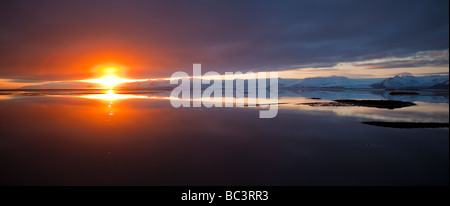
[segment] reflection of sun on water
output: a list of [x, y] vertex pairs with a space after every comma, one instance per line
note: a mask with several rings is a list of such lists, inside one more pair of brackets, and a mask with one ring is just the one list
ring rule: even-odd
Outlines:
[[79, 97], [91, 99], [97, 99], [104, 100], [110, 102], [123, 99], [131, 99], [135, 98], [142, 99], [147, 99], [150, 97], [146, 96], [139, 95], [125, 94], [117, 94], [113, 91], [115, 90], [110, 89], [107, 93], [103, 94], [97, 94], [83, 95], [79, 96]]
[[103, 94], [94, 94], [77, 96], [82, 98], [93, 99], [104, 100], [108, 102], [108, 114], [109, 116], [113, 116], [114, 114], [112, 107], [114, 101], [118, 100], [127, 99], [149, 99], [149, 97], [147, 96], [136, 95], [126, 94], [117, 94], [113, 91], [115, 90], [110, 89], [107, 93]]

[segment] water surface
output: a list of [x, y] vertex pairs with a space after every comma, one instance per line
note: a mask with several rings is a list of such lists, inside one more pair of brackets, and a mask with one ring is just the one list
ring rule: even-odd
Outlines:
[[117, 91], [112, 95], [100, 90], [60, 90], [55, 91], [2, 91], [0, 97], [0, 185], [7, 185], [448, 185], [449, 163], [448, 128], [430, 129], [404, 129], [380, 127], [362, 124], [363, 121], [436, 122], [449, 122], [448, 95], [435, 95], [416, 97], [392, 97], [397, 98], [409, 98], [417, 105], [393, 110], [363, 107], [312, 107], [298, 103], [327, 101], [344, 98], [377, 99], [387, 99], [391, 98], [372, 91], [281, 91], [279, 113], [275, 119], [259, 119], [259, 108], [173, 108], [168, 101], [168, 91]]

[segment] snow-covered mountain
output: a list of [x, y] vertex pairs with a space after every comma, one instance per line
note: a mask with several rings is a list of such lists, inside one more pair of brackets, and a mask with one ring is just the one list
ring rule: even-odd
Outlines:
[[448, 88], [449, 76], [440, 76], [438, 75], [417, 77], [413, 76], [405, 76], [397, 75], [394, 77], [385, 79], [379, 82], [370, 85], [374, 88], [400, 89], [423, 89], [432, 88], [443, 89]]
[[[449, 76], [424, 76], [420, 77], [408, 76], [399, 76], [399, 75], [392, 78], [382, 79], [352, 79], [340, 76], [320, 77], [300, 79], [286, 79], [280, 78], [278, 81], [278, 86], [280, 89], [299, 88], [332, 88], [355, 89], [386, 88], [391, 89], [421, 89], [428, 88], [443, 89], [448, 88]], [[120, 85], [118, 88], [123, 89], [170, 89], [179, 85], [175, 84], [172, 84], [167, 80], [155, 80], [151, 81], [128, 83]], [[234, 80], [233, 85], [248, 87], [247, 81], [245, 81], [243, 85], [239, 84]], [[203, 89], [210, 85], [202, 85]], [[266, 85], [268, 85], [272, 82], [267, 81]], [[223, 87], [225, 86], [223, 81]]]
[[381, 79], [350, 79], [346, 77], [338, 76], [332, 76], [328, 77], [320, 77], [300, 79], [279, 79], [279, 87], [282, 88], [371, 88], [370, 85], [380, 80]]
[[[281, 88], [371, 88], [370, 85], [381, 80], [382, 79], [350, 79], [346, 77], [336, 76], [329, 77], [319, 77], [315, 78], [295, 79], [288, 79], [278, 78], [278, 87]], [[177, 84], [172, 84], [167, 80], [151, 80], [153, 81], [140, 82], [128, 83], [120, 85], [118, 88], [125, 89], [169, 89], [178, 86]], [[246, 80], [243, 85], [237, 82], [239, 81], [234, 80], [232, 85], [248, 88], [248, 83]], [[274, 83], [267, 80], [266, 85], [268, 86]], [[204, 84], [201, 87], [205, 88], [209, 86]], [[225, 87], [225, 82], [223, 82], [223, 87]], [[256, 86], [259, 84], [256, 80]], [[191, 84], [192, 87], [192, 81]]]

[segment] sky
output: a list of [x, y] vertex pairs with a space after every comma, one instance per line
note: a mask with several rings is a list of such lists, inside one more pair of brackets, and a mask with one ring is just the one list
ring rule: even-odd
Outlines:
[[103, 66], [114, 65], [124, 69], [123, 76], [140, 79], [168, 77], [177, 70], [192, 73], [192, 64], [201, 62], [203, 72], [210, 71], [220, 72], [279, 71], [282, 78], [299, 78], [334, 75], [355, 78], [383, 78], [398, 74], [411, 75], [449, 75], [449, 0], [400, 0], [396, 1], [324, 0], [319, 1], [231, 0], [224, 1], [204, 0], [166, 0], [162, 1], [138, 0], [1, 0], [0, 5], [0, 88], [14, 88], [46, 82], [61, 82], [95, 78], [99, 75], [97, 69]]

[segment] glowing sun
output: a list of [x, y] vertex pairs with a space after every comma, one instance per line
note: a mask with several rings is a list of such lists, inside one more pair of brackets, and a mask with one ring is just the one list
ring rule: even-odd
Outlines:
[[119, 84], [126, 83], [143, 81], [147, 81], [149, 79], [130, 79], [122, 78], [117, 74], [120, 72], [120, 68], [116, 67], [105, 67], [101, 69], [102, 76], [100, 78], [94, 79], [90, 79], [82, 80], [80, 81], [99, 84], [104, 87], [109, 89], [113, 88]]

